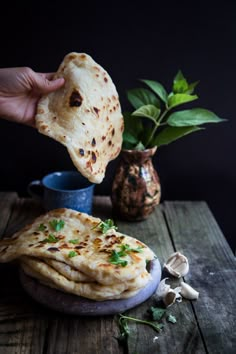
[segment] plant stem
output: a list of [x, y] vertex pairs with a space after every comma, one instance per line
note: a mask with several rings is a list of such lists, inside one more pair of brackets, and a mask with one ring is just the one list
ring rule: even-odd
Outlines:
[[167, 106], [165, 110], [163, 113], [162, 113], [157, 123], [157, 125], [156, 123], [150, 135], [149, 140], [148, 138], [146, 145], [145, 143], [145, 147], [146, 149], [152, 140], [155, 134], [157, 129], [160, 125], [161, 121], [164, 119], [165, 115], [169, 112], [169, 108]]
[[[161, 329], [162, 325], [152, 323], [152, 322], [139, 319], [127, 316], [121, 315], [120, 314], [121, 319], [124, 319], [131, 320], [135, 322], [148, 325], [152, 327], [155, 331], [159, 332]], [[159, 327], [160, 325], [160, 329]]]

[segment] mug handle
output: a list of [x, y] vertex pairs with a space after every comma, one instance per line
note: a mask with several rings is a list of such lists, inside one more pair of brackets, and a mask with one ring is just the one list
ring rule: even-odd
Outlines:
[[43, 186], [40, 180], [34, 180], [28, 184], [27, 191], [36, 201], [40, 201], [40, 203], [43, 199]]

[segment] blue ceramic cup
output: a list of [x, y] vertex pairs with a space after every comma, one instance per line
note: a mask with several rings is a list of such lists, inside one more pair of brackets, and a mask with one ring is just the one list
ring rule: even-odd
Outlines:
[[30, 195], [35, 199], [42, 202], [44, 208], [48, 211], [53, 209], [62, 208], [68, 208], [72, 209], [89, 214], [93, 213], [92, 212], [92, 206], [94, 190], [94, 185], [90, 182], [77, 171], [61, 171], [57, 172], [54, 172], [47, 175], [40, 180], [35, 180], [29, 183], [27, 190]]

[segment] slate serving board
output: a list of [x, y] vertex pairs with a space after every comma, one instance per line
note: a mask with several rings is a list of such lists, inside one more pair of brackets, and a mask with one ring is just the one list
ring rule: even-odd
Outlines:
[[65, 293], [55, 289], [45, 286], [35, 279], [25, 274], [23, 270], [20, 267], [20, 277], [21, 283], [24, 289], [33, 299], [47, 307], [60, 312], [73, 315], [90, 316], [111, 315], [123, 312], [136, 306], [147, 300], [155, 291], [161, 279], [161, 268], [159, 260], [156, 259], [150, 262], [150, 272], [152, 276], [152, 279], [145, 288], [141, 289], [139, 293], [132, 297], [127, 299], [96, 301], [88, 299], [71, 294]]

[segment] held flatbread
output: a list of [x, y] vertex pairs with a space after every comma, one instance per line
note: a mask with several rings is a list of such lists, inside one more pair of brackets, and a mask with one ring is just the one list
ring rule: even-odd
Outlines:
[[[104, 285], [109, 285], [126, 282], [135, 278], [142, 274], [146, 268], [146, 262], [155, 258], [153, 251], [147, 245], [136, 239], [112, 229], [103, 234], [99, 226], [101, 220], [92, 216], [69, 209], [62, 208], [51, 211], [39, 217], [31, 224], [14, 234], [12, 239], [4, 239], [0, 241], [0, 262], [7, 262], [25, 255], [43, 259], [47, 258], [63, 262], [80, 271], [86, 275], [92, 278], [97, 282]], [[128, 246], [131, 250], [121, 257], [123, 261], [127, 262], [126, 266], [122, 266], [111, 262], [111, 256], [113, 251], [120, 252], [124, 246]], [[51, 225], [53, 220], [62, 220], [64, 224], [63, 228], [58, 231], [53, 230]]]
[[38, 104], [36, 118], [36, 126], [39, 132], [48, 136], [56, 140], [66, 146], [72, 161], [80, 173], [94, 183], [101, 183], [104, 177], [107, 165], [112, 160], [117, 157], [121, 149], [124, 124], [118, 94], [114, 84], [108, 73], [87, 54], [73, 52], [66, 55], [54, 77], [65, 77], [65, 83], [63, 87], [56, 91], [46, 95], [41, 98]]

